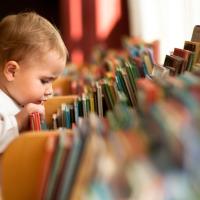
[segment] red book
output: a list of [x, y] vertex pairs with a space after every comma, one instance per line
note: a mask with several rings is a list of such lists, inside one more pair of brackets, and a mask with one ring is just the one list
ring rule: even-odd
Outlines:
[[185, 60], [184, 63], [185, 61], [183, 71], [187, 70], [188, 66], [188, 62], [190, 58], [192, 52], [188, 50], [185, 49], [175, 48], [174, 49], [173, 55], [178, 56], [184, 59]]
[[41, 123], [40, 114], [37, 112], [33, 112], [35, 113], [31, 113], [30, 116], [30, 129], [36, 131], [42, 130], [41, 129]]

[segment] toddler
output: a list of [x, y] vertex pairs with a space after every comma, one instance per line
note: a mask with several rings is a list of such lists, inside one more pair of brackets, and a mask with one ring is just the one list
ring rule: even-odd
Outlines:
[[45, 114], [43, 103], [52, 93], [52, 81], [56, 79], [62, 72], [66, 64], [67, 54], [67, 50], [58, 30], [46, 19], [34, 12], [25, 12], [14, 15], [7, 16], [0, 21], [0, 153], [4, 151], [8, 144], [23, 131], [28, 130], [29, 126], [29, 115], [33, 112], [39, 112], [44, 119], [44, 112]]

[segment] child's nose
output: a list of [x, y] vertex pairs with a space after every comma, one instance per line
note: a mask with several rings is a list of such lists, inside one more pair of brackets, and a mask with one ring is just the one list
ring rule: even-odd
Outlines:
[[45, 90], [45, 96], [49, 96], [53, 94], [53, 90], [51, 82], [50, 85], [49, 83]]

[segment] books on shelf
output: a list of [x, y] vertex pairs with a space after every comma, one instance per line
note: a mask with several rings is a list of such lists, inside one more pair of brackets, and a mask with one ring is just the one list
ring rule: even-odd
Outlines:
[[[198, 54], [198, 37], [195, 33], [192, 37], [192, 41], [185, 41], [184, 49], [175, 48], [171, 55], [167, 55], [163, 65], [157, 65], [149, 51], [139, 44], [135, 46], [127, 44], [128, 54], [117, 54], [110, 61], [107, 57], [107, 63], [112, 71], [111, 76], [96, 80], [91, 85], [87, 84], [82, 93], [72, 97], [55, 97], [44, 103], [47, 114], [47, 124], [56, 130], [52, 135], [49, 131], [36, 134], [24, 135], [13, 141], [5, 155], [3, 162], [3, 195], [8, 199], [60, 199], [79, 200], [110, 199], [144, 199], [148, 196], [153, 198], [186, 199], [199, 199], [200, 195], [199, 190], [200, 177], [199, 173], [200, 147], [199, 129], [200, 109], [200, 82]], [[39, 114], [31, 114], [32, 126], [36, 130], [41, 129]], [[16, 180], [20, 185], [10, 185]]]
[[[3, 195], [9, 196], [13, 195], [19, 199], [26, 195], [26, 199], [37, 199], [36, 195], [48, 199], [70, 199], [75, 200], [78, 198], [91, 200], [96, 196], [101, 199], [108, 198], [116, 199], [131, 198], [136, 195], [138, 199], [141, 195], [140, 190], [146, 194], [154, 188], [154, 193], [161, 192], [162, 196], [169, 194], [172, 199], [176, 197], [181, 186], [182, 195], [191, 199], [193, 195], [198, 195], [198, 190], [192, 185], [198, 185], [199, 175], [199, 162], [200, 142], [198, 135], [200, 114], [200, 77], [188, 72], [175, 77], [170, 76], [154, 79], [141, 78], [136, 81], [138, 96], [138, 109], [135, 110], [123, 102], [119, 102], [114, 106], [113, 110], [109, 110], [106, 116], [106, 120], [98, 117], [95, 113], [91, 113], [70, 133], [66, 130], [62, 129], [57, 131], [55, 135], [40, 133], [30, 135], [31, 140], [27, 141], [28, 134], [23, 135], [17, 140], [13, 142], [6, 153], [3, 163], [4, 174], [3, 177]], [[18, 181], [21, 185], [10, 186], [11, 182], [13, 183], [13, 178]], [[20, 153], [21, 162], [17, 161], [16, 152]], [[25, 153], [23, 142], [27, 144], [27, 150]], [[183, 179], [187, 182], [187, 187], [182, 183]], [[22, 185], [27, 189], [25, 193], [21, 187]], [[16, 158], [15, 160], [10, 158], [11, 154]], [[31, 145], [34, 145], [34, 149], [30, 150]], [[136, 181], [141, 184], [132, 184]], [[147, 175], [143, 170], [149, 172]], [[40, 138], [37, 141], [33, 138]], [[158, 176], [160, 181], [157, 184]], [[24, 177], [19, 177], [22, 173]], [[162, 187], [167, 184], [167, 188]], [[8, 188], [12, 189], [12, 194]], [[15, 167], [14, 173], [13, 166]]]
[[31, 113], [29, 117], [30, 121], [30, 129], [36, 131], [42, 130], [41, 129], [41, 118], [40, 113], [36, 112], [32, 113]]
[[200, 42], [189, 41], [185, 41], [184, 44], [184, 49], [194, 52], [194, 55], [193, 64], [200, 62]]
[[179, 74], [183, 72], [185, 68], [185, 62], [184, 58], [180, 57], [181, 56], [170, 55], [166, 55], [164, 63], [164, 68], [165, 66], [168, 70], [169, 68], [170, 74], [170, 75], [174, 76]]

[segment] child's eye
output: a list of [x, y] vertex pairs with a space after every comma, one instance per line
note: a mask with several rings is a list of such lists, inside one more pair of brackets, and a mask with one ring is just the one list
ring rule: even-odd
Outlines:
[[42, 79], [40, 80], [42, 84], [46, 84], [50, 82], [50, 80]]

